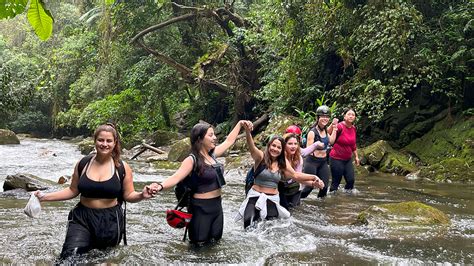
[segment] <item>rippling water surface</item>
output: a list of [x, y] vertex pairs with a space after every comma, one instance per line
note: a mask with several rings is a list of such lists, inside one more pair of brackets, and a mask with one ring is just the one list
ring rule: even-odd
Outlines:
[[[463, 263], [474, 264], [474, 225], [473, 186], [464, 184], [438, 184], [425, 181], [406, 181], [403, 177], [379, 174], [356, 178], [356, 193], [348, 194], [341, 192], [321, 200], [317, 199], [314, 192], [294, 212], [290, 219], [269, 221], [258, 225], [255, 229], [245, 231], [241, 222], [234, 222], [233, 217], [243, 199], [243, 173], [232, 169], [226, 176], [228, 185], [224, 188], [223, 203], [225, 219], [223, 238], [218, 245], [200, 250], [192, 250], [181, 240], [184, 230], [170, 228], [165, 221], [165, 210], [174, 207], [175, 199], [171, 191], [165, 192], [151, 200], [127, 205], [127, 236], [129, 245], [102, 251], [93, 251], [81, 258], [79, 262], [102, 263], [203, 263], [246, 264], [285, 263], [372, 264]], [[68, 212], [77, 203], [78, 198], [66, 202], [44, 203], [40, 219], [31, 219], [22, 213], [29, 194], [12, 196], [7, 193], [0, 193], [0, 263], [52, 263], [59, 254], [64, 240]], [[22, 139], [20, 145], [0, 145], [0, 186], [8, 174], [29, 173], [55, 181], [62, 175], [70, 175], [75, 163], [82, 157], [75, 144], [56, 140]], [[448, 214], [452, 222], [450, 229], [434, 228], [392, 232], [387, 229], [353, 225], [358, 213], [372, 204], [417, 200], [433, 206]], [[163, 180], [167, 176], [161, 171], [156, 171], [146, 162], [130, 162], [134, 172], [135, 187], [139, 191], [147, 182]]]

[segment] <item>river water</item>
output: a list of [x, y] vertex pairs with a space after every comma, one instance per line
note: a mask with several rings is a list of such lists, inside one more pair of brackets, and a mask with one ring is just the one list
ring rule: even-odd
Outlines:
[[[242, 221], [234, 222], [233, 217], [244, 197], [243, 189], [244, 172], [233, 169], [226, 174], [227, 184], [224, 190], [223, 205], [225, 218], [223, 238], [218, 245], [198, 250], [191, 250], [186, 243], [181, 241], [184, 230], [170, 228], [165, 221], [165, 210], [174, 207], [175, 199], [171, 191], [165, 192], [150, 200], [127, 205], [127, 232], [128, 246], [121, 246], [105, 251], [95, 250], [80, 258], [79, 262], [91, 263], [150, 264], [170, 263], [175, 264], [204, 263], [233, 264], [245, 264], [304, 263], [374, 265], [379, 264], [474, 263], [474, 202], [473, 184], [438, 184], [427, 181], [407, 181], [404, 177], [380, 174], [356, 177], [356, 192], [351, 194], [339, 192], [322, 200], [317, 199], [315, 191], [294, 211], [290, 219], [267, 221], [248, 231], [244, 231]], [[59, 254], [64, 240], [68, 212], [77, 203], [78, 198], [66, 202], [44, 203], [40, 219], [31, 219], [22, 213], [29, 194], [12, 195], [0, 192], [0, 264], [52, 264]], [[20, 145], [0, 145], [0, 191], [7, 174], [30, 173], [56, 182], [61, 175], [71, 174], [74, 164], [82, 157], [74, 143], [56, 140], [36, 139], [22, 139]], [[419, 201], [435, 207], [448, 214], [452, 223], [449, 229], [431, 228], [421, 230], [403, 229], [392, 231], [386, 228], [353, 225], [358, 213], [371, 205], [412, 200]], [[134, 172], [135, 188], [139, 191], [147, 182], [164, 180], [167, 174], [153, 169], [147, 162], [130, 162]]]

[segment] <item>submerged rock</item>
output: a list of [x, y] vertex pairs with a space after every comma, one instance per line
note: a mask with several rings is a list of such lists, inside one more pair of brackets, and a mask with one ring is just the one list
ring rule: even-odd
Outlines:
[[21, 174], [8, 175], [5, 180], [3, 187], [4, 191], [6, 191], [19, 188], [28, 191], [45, 190], [57, 184], [51, 181], [42, 179], [34, 175], [30, 174], [23, 174], [19, 173]]
[[18, 138], [13, 131], [5, 129], [0, 129], [0, 145], [7, 144], [20, 144], [20, 142]]
[[359, 223], [365, 224], [371, 226], [387, 226], [391, 227], [416, 226], [439, 225], [450, 225], [450, 220], [448, 216], [439, 210], [435, 208], [416, 201], [406, 202], [385, 204], [375, 205], [360, 213], [357, 218]]

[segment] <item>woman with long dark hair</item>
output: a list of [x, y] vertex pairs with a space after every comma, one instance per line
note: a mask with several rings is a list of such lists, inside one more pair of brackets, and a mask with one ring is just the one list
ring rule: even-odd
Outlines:
[[[329, 125], [329, 121], [331, 113], [329, 106], [323, 105], [316, 109], [316, 121], [309, 131], [307, 139], [307, 144], [310, 145], [317, 144], [317, 149], [305, 158], [303, 172], [305, 173], [318, 175], [323, 181], [325, 185], [324, 188], [319, 190], [318, 197], [321, 198], [326, 196], [328, 188], [330, 174], [327, 157], [327, 152], [329, 145], [334, 143], [336, 136], [336, 130], [333, 130], [335, 126]], [[311, 192], [313, 188], [307, 186], [302, 189], [301, 198], [306, 198]], [[336, 119], [333, 123], [337, 123]]]
[[195, 188], [192, 195], [189, 208], [192, 216], [189, 226], [189, 237], [192, 244], [200, 245], [208, 243], [213, 243], [221, 239], [223, 232], [223, 214], [221, 194], [222, 194], [221, 188], [225, 182], [223, 178], [223, 167], [217, 162], [215, 158], [223, 155], [225, 151], [233, 145], [236, 140], [242, 126], [252, 127], [252, 122], [241, 119], [229, 134], [223, 143], [217, 145], [217, 138], [211, 125], [206, 123], [198, 123], [192, 128], [190, 137], [191, 147], [191, 154], [181, 164], [180, 168], [171, 176], [158, 185], [158, 191], [174, 187], [179, 182], [183, 180], [194, 172], [195, 177]]
[[332, 179], [330, 190], [330, 192], [337, 191], [343, 175], [346, 182], [344, 189], [351, 191], [354, 187], [355, 179], [354, 168], [352, 162], [353, 156], [356, 165], [360, 165], [360, 162], [357, 151], [356, 142], [356, 134], [357, 136], [356, 128], [354, 124], [356, 117], [355, 109], [348, 108], [343, 112], [344, 120], [338, 124], [334, 131], [337, 131], [337, 138], [330, 153], [330, 164]]
[[61, 254], [61, 259], [77, 254], [81, 254], [95, 248], [102, 249], [118, 245], [125, 233], [125, 220], [121, 205], [122, 200], [129, 202], [136, 202], [153, 197], [153, 187], [145, 186], [140, 194], [134, 190], [132, 171], [128, 164], [120, 160], [121, 148], [118, 134], [113, 124], [104, 124], [95, 129], [94, 138], [96, 154], [84, 157], [75, 166], [70, 186], [60, 191], [50, 193], [34, 192], [41, 202], [50, 201], [59, 201], [68, 200], [76, 197], [80, 194], [80, 201], [69, 214], [66, 237]]
[[244, 219], [244, 229], [260, 220], [275, 218], [286, 218], [290, 216], [290, 213], [280, 205], [280, 196], [278, 190], [278, 185], [283, 176], [294, 179], [298, 182], [306, 182], [311, 184], [316, 187], [323, 188], [323, 183], [317, 176], [300, 173], [295, 172], [291, 165], [285, 158], [285, 140], [280, 136], [274, 136], [270, 138], [264, 151], [259, 150], [255, 145], [251, 132], [251, 128], [246, 126], [246, 136], [248, 148], [254, 161], [254, 167], [255, 173], [263, 164], [264, 169], [255, 176], [254, 183], [242, 205], [237, 213], [236, 220]]

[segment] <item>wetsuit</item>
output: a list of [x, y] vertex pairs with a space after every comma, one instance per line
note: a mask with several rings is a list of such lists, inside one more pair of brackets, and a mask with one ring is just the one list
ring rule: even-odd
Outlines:
[[336, 140], [330, 153], [330, 158], [332, 181], [330, 191], [334, 191], [338, 189], [340, 183], [343, 175], [346, 182], [345, 189], [353, 189], [355, 181], [354, 169], [352, 162], [352, 155], [356, 148], [356, 130], [355, 126], [350, 127], [346, 127], [344, 123], [342, 122], [337, 125], [337, 126], [340, 133]]
[[[94, 248], [101, 249], [118, 245], [122, 238], [124, 231], [124, 214], [120, 204], [110, 208], [97, 209], [89, 208], [79, 203], [71, 210], [68, 216], [68, 222], [67, 231], [61, 254], [61, 258], [65, 258], [72, 255], [85, 253]], [[119, 198], [122, 192], [121, 181], [117, 170], [112, 166], [113, 176], [107, 180], [99, 182], [89, 179], [87, 173], [90, 163], [88, 163], [85, 169], [79, 178], [78, 189], [82, 197], [90, 198], [111, 199]]]
[[[222, 200], [220, 196], [219, 197], [208, 199], [203, 199], [191, 198], [190, 207], [189, 211], [193, 214], [189, 226], [189, 236], [191, 243], [198, 244], [217, 241], [222, 238], [223, 230], [223, 217]], [[198, 178], [196, 179], [197, 185], [195, 194], [204, 193], [212, 191], [221, 188], [218, 179], [223, 180], [223, 168], [221, 164], [216, 164], [212, 166], [205, 164], [201, 170], [198, 170]]]
[[[303, 172], [309, 174], [317, 175], [324, 183], [324, 188], [319, 190], [318, 197], [325, 197], [327, 193], [329, 181], [329, 174], [330, 176], [329, 168], [326, 157], [317, 157], [310, 155], [305, 158]], [[329, 143], [329, 137], [325, 128], [326, 136], [323, 138], [320, 136], [318, 131], [315, 127], [310, 130], [313, 131], [315, 136], [314, 139], [314, 144], [318, 141], [322, 142], [325, 146], [320, 150], [327, 150]], [[313, 189], [312, 187], [305, 187], [302, 191], [301, 198], [306, 198], [310, 194]]]
[[[280, 198], [278, 194], [274, 195], [270, 195], [258, 192], [252, 188], [249, 191], [247, 197], [241, 205], [235, 219], [236, 221], [244, 218], [244, 228], [246, 228], [259, 220], [270, 219], [279, 217], [286, 218], [290, 216], [288, 211], [280, 205]], [[281, 178], [280, 172], [271, 172], [267, 167], [260, 173], [255, 178], [254, 184], [264, 187], [273, 188], [277, 188]]]

